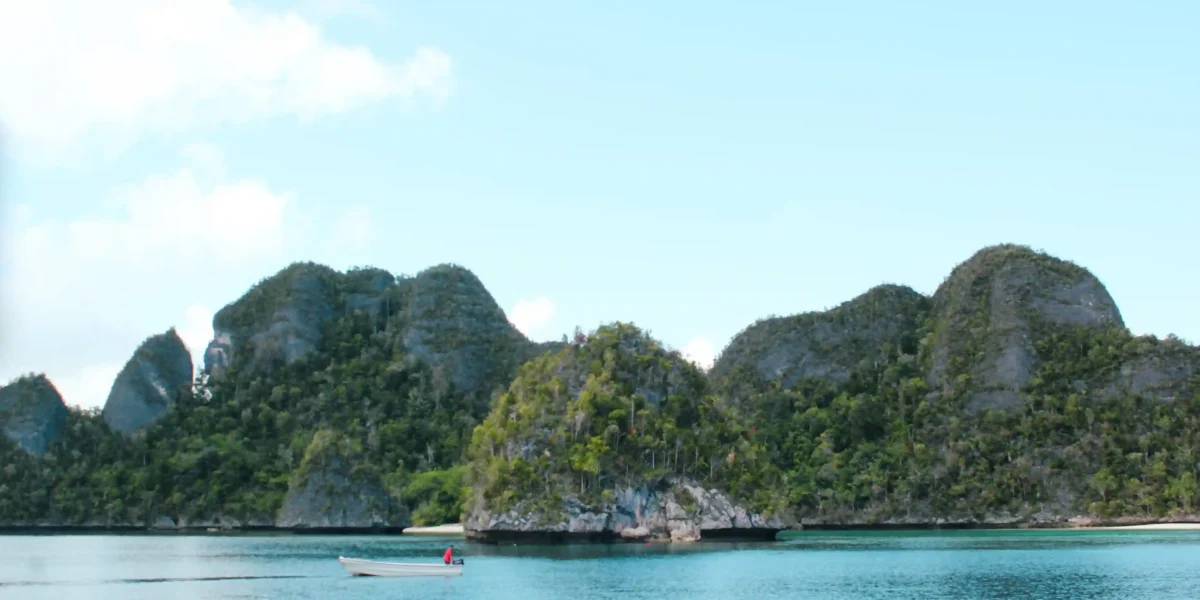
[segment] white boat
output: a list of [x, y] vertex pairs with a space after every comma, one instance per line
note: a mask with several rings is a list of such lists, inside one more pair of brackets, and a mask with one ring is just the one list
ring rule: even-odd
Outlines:
[[449, 565], [433, 563], [401, 563], [383, 562], [343, 557], [339, 556], [339, 561], [350, 574], [358, 576], [405, 577], [430, 576], [442, 576], [446, 577], [462, 575], [463, 565]]

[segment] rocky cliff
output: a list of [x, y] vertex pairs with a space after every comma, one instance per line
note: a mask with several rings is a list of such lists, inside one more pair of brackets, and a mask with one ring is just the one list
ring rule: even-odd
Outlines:
[[802, 334], [786, 336], [788, 320], [772, 319], [752, 326], [731, 344], [714, 371], [725, 393], [788, 479], [784, 487], [794, 513], [806, 527], [879, 526], [1066, 526], [1072, 523], [1147, 522], [1191, 516], [1200, 502], [1190, 431], [1200, 423], [1200, 404], [1193, 402], [1200, 385], [1200, 350], [1173, 338], [1134, 337], [1124, 326], [1116, 304], [1097, 278], [1080, 266], [1018, 246], [985, 248], [954, 269], [926, 306], [912, 311], [909, 318], [889, 319], [892, 308], [865, 314], [856, 328], [886, 332], [884, 336], [864, 341], [846, 355], [861, 358], [853, 364], [813, 352], [800, 340], [835, 339], [815, 326], [831, 316], [819, 313], [790, 318]]
[[928, 311], [929, 300], [907, 286], [881, 285], [831, 310], [760, 320], [735, 336], [716, 362], [712, 371], [713, 378], [729, 377], [736, 369], [746, 369], [761, 382], [778, 382], [787, 389], [801, 379], [816, 378], [844, 382], [857, 367], [886, 355], [890, 348], [904, 348], [915, 355], [916, 333]]
[[379, 330], [388, 329], [404, 351], [438, 372], [459, 390], [486, 393], [499, 383], [506, 383], [519, 364], [545, 349], [530, 342], [512, 326], [492, 296], [472, 272], [456, 265], [441, 265], [427, 269], [413, 277], [396, 277], [378, 268], [357, 269], [343, 274], [312, 263], [298, 263], [261, 282], [240, 299], [221, 310], [214, 316], [214, 337], [205, 354], [206, 371], [217, 378], [235, 363], [243, 370], [254, 371], [291, 364], [313, 353], [322, 343], [324, 327], [332, 318], [364, 312]]
[[211, 375], [218, 378], [233, 364], [238, 363], [246, 370], [259, 370], [292, 363], [315, 350], [322, 337], [322, 323], [334, 314], [334, 304], [343, 275], [327, 267], [311, 263], [296, 263], [256, 285], [240, 299], [218, 311], [213, 320], [214, 338], [205, 352], [205, 369]]
[[787, 526], [781, 518], [752, 513], [720, 490], [706, 488], [690, 479], [668, 479], [659, 482], [642, 484], [634, 487], [622, 486], [612, 489], [600, 505], [587, 505], [575, 495], [567, 494], [554, 514], [548, 514], [534, 502], [520, 503], [502, 514], [492, 514], [484, 510], [472, 512], [464, 525], [468, 538], [489, 543], [536, 540], [553, 541], [587, 540], [602, 541], [617, 540], [644, 541], [649, 539], [676, 542], [692, 542], [702, 540], [771, 539]]
[[599, 539], [655, 537], [683, 541], [728, 535], [767, 538], [784, 527], [768, 483], [774, 473], [757, 447], [743, 435], [731, 414], [709, 394], [707, 380], [693, 365], [630, 325], [617, 324], [599, 329], [584, 342], [526, 364], [507, 392], [497, 399], [487, 420], [475, 431], [470, 449], [472, 496], [467, 503], [467, 529], [472, 537], [485, 541], [587, 538]]
[[0, 427], [8, 439], [30, 454], [39, 457], [46, 453], [48, 447], [60, 437], [68, 411], [61, 396], [49, 380], [43, 375], [30, 375], [19, 378], [0, 389]]
[[399, 530], [410, 525], [408, 512], [404, 505], [386, 492], [377, 471], [364, 467], [361, 442], [341, 436], [329, 430], [322, 430], [315, 435], [307, 450], [300, 468], [292, 475], [287, 492], [275, 522], [276, 528], [319, 530]]
[[[214, 339], [205, 355], [211, 391], [238, 406], [230, 425], [249, 434], [278, 436], [285, 447], [306, 429], [333, 426], [366, 442], [368, 447], [355, 459], [340, 458], [320, 468], [296, 467], [291, 460], [297, 450], [290, 448], [275, 468], [291, 470], [289, 485], [281, 497], [276, 523], [282, 528], [390, 528], [408, 509], [400, 499], [419, 505], [423, 500], [383, 493], [382, 475], [401, 481], [420, 471], [447, 469], [460, 457], [471, 428], [485, 415], [491, 394], [509, 384], [520, 363], [555, 346], [531, 343], [513, 327], [488, 290], [472, 272], [456, 265], [438, 265], [412, 276], [397, 277], [381, 269], [362, 268], [340, 273], [319, 265], [299, 262], [264, 280], [214, 316]], [[237, 394], [239, 389], [273, 390], [270, 397]], [[269, 499], [276, 491], [262, 488], [258, 493]]]
[[1027, 397], [1026, 389], [1038, 366], [1036, 344], [1063, 326], [1098, 330], [1110, 327], [1123, 328], [1123, 321], [1115, 303], [1101, 282], [1088, 271], [1072, 263], [1020, 246], [1006, 245], [985, 248], [954, 269], [933, 296], [934, 325], [931, 342], [931, 363], [927, 381], [937, 394], [950, 392], [957, 385], [970, 385], [972, 392], [967, 406], [973, 410], [992, 408], [1010, 410], [1020, 406]]
[[163, 415], [182, 393], [186, 392], [192, 384], [193, 366], [190, 353], [173, 327], [168, 331], [145, 340], [120, 372], [114, 382], [102, 412], [104, 420], [115, 430], [126, 435], [136, 432]]
[[[156, 335], [126, 366], [103, 416], [66, 408], [45, 377], [28, 377], [0, 390], [0, 422], [10, 443], [0, 440], [0, 525], [190, 528], [390, 529], [405, 526], [413, 509], [421, 520], [465, 517], [470, 535], [482, 540], [767, 538], [798, 520], [808, 526], [1059, 525], [1186, 519], [1200, 507], [1195, 431], [1200, 430], [1200, 350], [1173, 338], [1133, 337], [1101, 283], [1081, 267], [1018, 246], [986, 248], [959, 266], [930, 299], [901, 286], [881, 286], [830, 311], [760, 321], [737, 336], [708, 376], [630, 324], [613, 324], [570, 344], [533, 344], [515, 331], [476, 276], [449, 264], [399, 279], [380, 269], [336, 270], [298, 263], [261, 282], [217, 315], [202, 394], [182, 394], [174, 409], [161, 413], [154, 399], [186, 370], [175, 337]], [[454, 501], [464, 484], [470, 490], [462, 507]], [[144, 432], [129, 440], [112, 430]], [[142, 424], [120, 424], [121, 412]]]
[[[475, 275], [464, 268], [452, 265], [441, 265], [426, 270], [404, 283], [407, 301], [403, 309], [404, 326], [403, 343], [408, 352], [446, 374], [450, 381], [457, 389], [487, 391], [488, 385], [502, 379], [506, 385], [518, 366], [533, 355], [536, 347], [514, 328], [494, 299]], [[494, 360], [498, 356], [510, 357], [504, 361]]]
[[1125, 394], [1149, 398], [1162, 402], [1171, 402], [1185, 398], [1191, 398], [1194, 390], [1200, 389], [1200, 348], [1188, 344], [1176, 338], [1161, 340], [1148, 336], [1136, 339], [1128, 349], [1119, 366], [1111, 375], [1094, 387], [1098, 392], [1093, 395], [1103, 399], [1112, 399]]

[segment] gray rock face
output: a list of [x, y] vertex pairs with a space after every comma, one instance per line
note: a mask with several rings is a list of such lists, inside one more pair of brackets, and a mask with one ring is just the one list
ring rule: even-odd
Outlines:
[[1103, 388], [1102, 397], [1106, 399], [1125, 394], [1141, 396], [1163, 402], [1170, 402], [1185, 396], [1200, 385], [1200, 348], [1192, 347], [1178, 340], [1169, 339], [1162, 342], [1154, 340], [1150, 346], [1133, 358], [1124, 362]]
[[[455, 388], [462, 390], [476, 390], [496, 376], [495, 367], [510, 375], [518, 360], [531, 353], [531, 345], [511, 324], [494, 299], [474, 274], [460, 267], [445, 265], [425, 270], [409, 283], [409, 299], [405, 314], [408, 324], [403, 340], [405, 348], [416, 357], [443, 371]], [[498, 346], [511, 348], [514, 364], [492, 366], [490, 357]]]
[[67, 409], [61, 396], [44, 374], [23, 377], [0, 389], [0, 427], [7, 438], [32, 455], [40, 457], [44, 455], [50, 445], [59, 438], [67, 415]]
[[114, 430], [129, 435], [141, 429], [165, 413], [183, 391], [192, 384], [193, 366], [190, 353], [174, 329], [164, 333], [151, 337], [141, 344], [119, 374], [114, 382], [102, 413], [105, 420]]
[[285, 364], [291, 364], [315, 350], [321, 338], [321, 324], [335, 313], [327, 296], [324, 283], [316, 277], [306, 274], [298, 274], [291, 278], [290, 292], [274, 310], [268, 328], [255, 333], [248, 339], [255, 355], [251, 361], [261, 365], [273, 360], [281, 360]]
[[713, 367], [713, 377], [721, 377], [739, 367], [749, 366], [763, 382], [781, 382], [787, 388], [803, 379], [814, 378], [844, 382], [861, 362], [879, 353], [885, 343], [898, 348], [907, 336], [912, 336], [929, 307], [929, 300], [910, 288], [899, 286], [878, 286], [830, 311], [799, 314], [795, 316], [763, 319], [738, 334]]
[[[214, 338], [205, 351], [205, 370], [211, 377], [220, 377], [235, 363], [239, 370], [257, 371], [275, 365], [290, 365], [318, 349], [322, 341], [322, 328], [330, 318], [362, 312], [376, 322], [377, 330], [390, 329], [406, 352], [429, 365], [457, 389], [490, 392], [490, 386], [510, 377], [516, 366], [537, 352], [538, 348], [517, 331], [476, 276], [462, 267], [444, 265], [425, 270], [416, 277], [398, 279], [386, 271], [372, 268], [352, 270], [343, 274], [315, 264], [296, 264], [261, 282], [237, 301], [222, 309], [214, 318]], [[497, 348], [510, 350], [511, 360], [504, 364], [496, 364]]]
[[505, 514], [492, 514], [477, 508], [468, 514], [464, 527], [469, 537], [482, 541], [492, 541], [552, 535], [634, 540], [655, 539], [677, 542], [694, 542], [708, 537], [719, 538], [737, 535], [768, 540], [787, 527], [781, 519], [751, 513], [718, 490], [706, 489], [691, 480], [680, 479], [666, 481], [662, 486], [625, 487], [612, 490], [612, 499], [602, 507], [587, 507], [570, 495], [562, 500], [561, 511], [555, 514], [544, 514], [528, 506], [518, 506]]
[[955, 269], [934, 295], [933, 301], [937, 322], [932, 352], [932, 365], [928, 378], [931, 387], [947, 391], [959, 375], [969, 375], [974, 391], [969, 404], [971, 409], [995, 408], [1007, 409], [1019, 406], [1026, 397], [1024, 391], [1037, 367], [1035, 339], [1056, 327], [1123, 327], [1123, 321], [1115, 303], [1099, 280], [1087, 271], [1073, 264], [1018, 246], [997, 246], [982, 250]]
[[351, 280], [349, 292], [346, 297], [346, 308], [348, 312], [361, 311], [376, 319], [385, 314], [389, 307], [386, 292], [397, 283], [394, 275], [379, 269], [364, 269], [348, 275]]
[[410, 525], [408, 514], [401, 503], [394, 502], [378, 482], [364, 481], [352, 476], [352, 465], [339, 457], [330, 457], [323, 465], [292, 481], [275, 522], [276, 528], [305, 529], [401, 529]]
[[205, 368], [210, 376], [220, 377], [235, 363], [242, 369], [256, 370], [293, 363], [316, 349], [321, 340], [323, 322], [334, 315], [335, 291], [330, 284], [344, 276], [321, 265], [298, 263], [259, 283], [240, 299], [219, 311], [214, 318], [214, 338], [205, 351]]
[[214, 328], [214, 338], [207, 347], [204, 356], [204, 370], [213, 377], [221, 377], [233, 362], [233, 339], [231, 331]]
[[878, 354], [885, 343], [899, 348], [906, 335], [912, 337], [928, 309], [928, 299], [910, 288], [893, 285], [881, 285], [829, 311], [766, 319], [756, 323], [736, 336], [713, 367], [712, 375], [721, 377], [742, 366], [749, 366], [761, 381], [781, 381], [786, 388], [803, 379], [816, 378], [844, 382], [863, 359]]

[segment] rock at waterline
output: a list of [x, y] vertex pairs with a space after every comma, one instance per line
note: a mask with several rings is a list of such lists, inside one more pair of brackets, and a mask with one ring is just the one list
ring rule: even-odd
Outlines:
[[753, 513], [719, 490], [704, 488], [692, 480], [678, 479], [653, 487], [646, 485], [613, 489], [612, 500], [599, 507], [585, 506], [573, 497], [564, 498], [560, 513], [550, 515], [526, 502], [503, 514], [492, 514], [479, 510], [468, 515], [464, 530], [468, 538], [486, 543], [530, 541], [613, 540], [640, 541], [652, 539], [682, 543], [711, 539], [772, 539], [788, 526], [779, 518]]

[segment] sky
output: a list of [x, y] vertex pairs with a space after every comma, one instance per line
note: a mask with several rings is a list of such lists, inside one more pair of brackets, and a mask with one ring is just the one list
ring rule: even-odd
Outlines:
[[102, 406], [116, 374], [143, 338], [176, 327], [199, 362], [217, 310], [292, 261], [313, 260], [341, 269], [369, 264], [407, 275], [440, 263], [459, 263], [478, 275], [517, 327], [540, 341], [617, 320], [631, 321], [704, 366], [739, 332], [759, 318], [830, 308], [886, 281], [931, 294], [954, 266], [984, 246], [1008, 242], [1028, 245], [1087, 267], [1108, 287], [1133, 332], [1200, 340], [1196, 262], [1200, 255], [1200, 2], [752, 2], [748, 3], [525, 1], [498, 2], [141, 0], [0, 2], [0, 380], [45, 371], [72, 406]]

